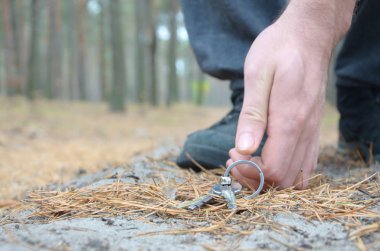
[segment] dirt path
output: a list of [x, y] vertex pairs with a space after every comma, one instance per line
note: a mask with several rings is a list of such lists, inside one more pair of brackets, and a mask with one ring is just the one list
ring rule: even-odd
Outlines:
[[[252, 250], [262, 249], [269, 250], [357, 250], [361, 243], [350, 239], [346, 221], [344, 217], [339, 220], [324, 221], [308, 220], [294, 213], [274, 215], [270, 216], [276, 227], [257, 226], [253, 231], [248, 231], [244, 234], [208, 233], [184, 234], [177, 235], [165, 234], [145, 234], [159, 231], [191, 229], [189, 222], [173, 218], [163, 217], [153, 214], [143, 220], [138, 220], [126, 217], [88, 218], [55, 221], [45, 224], [33, 220], [21, 221], [28, 212], [21, 212], [16, 215], [13, 222], [0, 226], [0, 250], [179, 250], [221, 250], [225, 249]], [[96, 187], [115, 182], [114, 178], [116, 173], [121, 175], [121, 182], [136, 182], [136, 176], [139, 182], [147, 182], [157, 175], [165, 178], [176, 177], [183, 177], [185, 172], [170, 165], [170, 161], [177, 152], [177, 147], [171, 146], [158, 149], [148, 156], [137, 157], [130, 166], [107, 169], [91, 175], [82, 176], [63, 186], [50, 185], [49, 189], [56, 189], [65, 187], [73, 187], [78, 188], [88, 186]], [[375, 231], [369, 235], [364, 235], [360, 240], [371, 250], [380, 250], [380, 233]], [[350, 169], [349, 173], [340, 168], [330, 171], [321, 165], [320, 170], [328, 173], [331, 180], [347, 175], [353, 175], [359, 173], [359, 169]], [[371, 209], [380, 214], [380, 206], [376, 205]], [[205, 222], [192, 222], [192, 225], [204, 226]], [[152, 159], [158, 160], [154, 165], [150, 164]], [[375, 219], [361, 219], [364, 223]], [[6, 211], [0, 220], [7, 216]], [[372, 167], [374, 172], [379, 167]], [[245, 226], [238, 226], [243, 231]]]

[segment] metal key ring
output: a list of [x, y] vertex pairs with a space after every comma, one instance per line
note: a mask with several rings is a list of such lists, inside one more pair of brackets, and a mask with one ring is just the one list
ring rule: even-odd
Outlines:
[[237, 166], [241, 164], [247, 164], [251, 166], [256, 168], [259, 174], [260, 178], [260, 182], [258, 187], [254, 193], [248, 196], [246, 196], [243, 198], [250, 199], [260, 194], [264, 186], [264, 175], [261, 169], [258, 164], [252, 161], [246, 160], [238, 160], [230, 165], [226, 170], [222, 177], [229, 177], [229, 175], [232, 169]]

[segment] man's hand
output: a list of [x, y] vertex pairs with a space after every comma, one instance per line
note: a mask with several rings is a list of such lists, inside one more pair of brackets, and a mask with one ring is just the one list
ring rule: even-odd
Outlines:
[[[283, 188], [294, 186], [298, 188], [305, 188], [312, 173], [316, 166], [319, 148], [319, 128], [326, 88], [328, 67], [332, 50], [341, 37], [346, 33], [350, 25], [355, 2], [354, 0], [292, 0], [279, 19], [260, 34], [252, 45], [245, 61], [245, 90], [243, 107], [240, 115], [236, 139], [236, 147], [230, 151], [230, 159], [228, 164], [239, 159], [251, 159], [250, 155], [256, 151], [266, 130], [268, 136], [261, 157], [252, 158], [262, 167], [266, 179], [266, 183]], [[248, 186], [257, 187], [259, 179], [257, 172], [246, 165], [233, 169], [233, 174], [239, 181]]]

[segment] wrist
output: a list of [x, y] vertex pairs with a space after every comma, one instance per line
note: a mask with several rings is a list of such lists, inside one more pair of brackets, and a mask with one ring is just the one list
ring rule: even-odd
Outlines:
[[318, 40], [328, 46], [334, 47], [337, 43], [347, 32], [351, 24], [352, 16], [354, 11], [356, 0], [291, 0], [286, 9], [279, 19], [279, 20], [283, 19], [291, 25], [290, 29], [295, 29], [296, 32], [300, 32], [307, 38], [308, 36], [311, 41]]

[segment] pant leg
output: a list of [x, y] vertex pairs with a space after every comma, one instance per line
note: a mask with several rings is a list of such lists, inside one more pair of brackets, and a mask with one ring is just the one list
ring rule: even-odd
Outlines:
[[340, 86], [367, 86], [380, 87], [380, 0], [361, 0], [363, 1], [361, 6], [344, 41], [343, 46], [338, 56], [335, 69], [338, 78], [337, 85]]
[[[246, 55], [252, 43], [259, 33], [268, 26], [278, 17], [285, 6], [288, 0], [187, 0], [182, 0], [182, 7], [190, 42], [199, 64], [203, 71], [215, 77], [222, 79], [243, 79], [243, 68]], [[231, 85], [232, 89], [237, 88], [243, 88], [243, 81], [236, 81], [236, 86]]]

